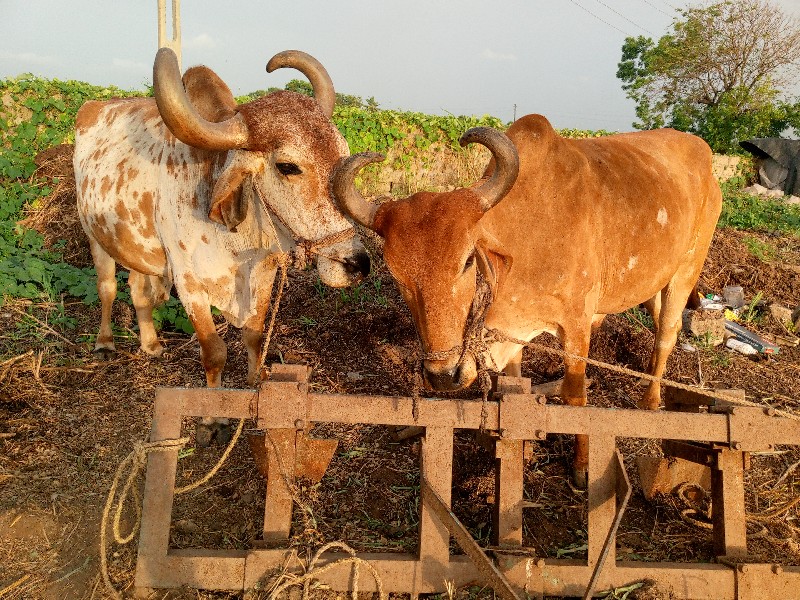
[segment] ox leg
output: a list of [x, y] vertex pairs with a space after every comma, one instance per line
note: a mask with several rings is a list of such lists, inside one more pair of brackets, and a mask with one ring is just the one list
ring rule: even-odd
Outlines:
[[248, 355], [248, 369], [247, 384], [253, 387], [257, 387], [262, 379], [261, 368], [261, 352], [264, 339], [264, 325], [266, 316], [270, 303], [270, 298], [275, 275], [275, 271], [272, 271], [271, 275], [267, 275], [257, 293], [256, 302], [256, 314], [245, 322], [242, 332], [242, 336]]
[[142, 351], [149, 355], [157, 357], [162, 355], [164, 348], [158, 339], [153, 322], [152, 313], [154, 307], [166, 301], [169, 296], [169, 288], [163, 278], [155, 276], [142, 274], [135, 271], [130, 271], [128, 283], [130, 287], [132, 301], [136, 311], [140, 337], [140, 343]]
[[[576, 358], [565, 357], [565, 374], [561, 391], [562, 400], [567, 404], [573, 406], [585, 406], [587, 402], [587, 396], [585, 384], [585, 377], [586, 363]], [[586, 489], [588, 478], [588, 435], [576, 435], [575, 440], [572, 477], [575, 486], [581, 489]], [[582, 328], [577, 326], [569, 331], [562, 329], [560, 337], [563, 347], [566, 352], [576, 356], [583, 357], [588, 356], [591, 328], [587, 322], [587, 326]]]
[[95, 345], [95, 352], [105, 355], [115, 351], [112, 328], [111, 317], [113, 304], [117, 293], [116, 268], [115, 261], [95, 240], [90, 238], [90, 247], [97, 274], [97, 285], [98, 293], [101, 303], [101, 322]]
[[[208, 387], [217, 388], [222, 387], [222, 373], [227, 357], [227, 350], [224, 342], [217, 332], [210, 309], [208, 304], [201, 305], [193, 304], [187, 310], [188, 314], [193, 325], [201, 348], [201, 359], [205, 372]], [[231, 435], [228, 418], [202, 417], [196, 427], [196, 442], [198, 446], [204, 447], [210, 445], [214, 440], [222, 444], [227, 443]]]
[[644, 305], [654, 322], [654, 329], [658, 333], [660, 320], [662, 295], [660, 291], [655, 296], [644, 303]]
[[523, 351], [521, 347], [518, 352], [509, 360], [506, 366], [503, 370], [503, 372], [506, 376], [513, 377], [522, 377], [522, 371], [521, 367], [522, 363], [522, 355]]
[[[687, 295], [682, 288], [673, 281], [661, 293], [660, 310], [656, 310], [657, 316], [654, 349], [649, 362], [648, 373], [656, 377], [662, 377], [666, 369], [667, 360], [675, 345], [681, 324], [682, 312], [685, 306]], [[660, 390], [660, 383], [650, 382], [638, 404], [640, 408], [652, 410], [658, 409], [661, 403]]]

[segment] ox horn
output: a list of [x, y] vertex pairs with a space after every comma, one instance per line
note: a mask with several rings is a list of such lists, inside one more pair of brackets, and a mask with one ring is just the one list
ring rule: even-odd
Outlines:
[[298, 70], [309, 79], [313, 89], [314, 97], [320, 105], [326, 117], [331, 118], [334, 108], [336, 98], [332, 81], [326, 70], [320, 62], [305, 52], [294, 50], [287, 50], [277, 54], [271, 58], [266, 67], [268, 74], [279, 68], [293, 68]]
[[332, 178], [331, 189], [342, 210], [360, 224], [374, 231], [374, 219], [378, 207], [365, 200], [355, 187], [354, 180], [357, 173], [368, 164], [383, 161], [385, 157], [381, 154], [372, 152], [367, 152], [354, 155], [342, 161], [336, 168]]
[[495, 169], [488, 180], [472, 188], [474, 193], [479, 196], [483, 210], [487, 211], [497, 204], [509, 191], [515, 182], [519, 172], [519, 159], [517, 151], [514, 145], [506, 135], [490, 127], [476, 127], [468, 130], [460, 137], [459, 142], [462, 147], [470, 143], [478, 143], [488, 148], [491, 152], [495, 160]]
[[170, 48], [160, 48], [156, 55], [153, 71], [154, 95], [162, 118], [169, 129], [179, 140], [193, 147], [209, 150], [225, 150], [246, 147], [249, 137], [247, 127], [240, 113], [220, 123], [208, 121], [201, 116], [186, 95], [175, 53]]

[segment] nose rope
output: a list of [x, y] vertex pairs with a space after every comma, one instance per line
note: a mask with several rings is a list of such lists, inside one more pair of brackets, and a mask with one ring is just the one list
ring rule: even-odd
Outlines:
[[[491, 387], [490, 371], [497, 371], [496, 365], [489, 352], [489, 343], [493, 340], [484, 336], [486, 313], [492, 302], [493, 297], [491, 287], [482, 273], [478, 270], [476, 282], [476, 291], [473, 299], [465, 328], [463, 343], [455, 346], [445, 351], [432, 351], [420, 354], [417, 362], [418, 366], [415, 373], [413, 393], [413, 407], [415, 421], [417, 417], [417, 403], [422, 382], [423, 362], [427, 360], [445, 360], [454, 356], [458, 356], [460, 365], [466, 354], [470, 354], [475, 358], [479, 383], [482, 395], [480, 431], [485, 431], [488, 414], [487, 402]], [[487, 361], [487, 355], [492, 363], [491, 368]]]
[[306, 268], [310, 255], [317, 255], [322, 256], [334, 262], [338, 262], [342, 264], [348, 264], [345, 260], [335, 256], [321, 252], [321, 250], [330, 246], [352, 239], [356, 236], [355, 227], [350, 227], [342, 231], [331, 234], [314, 241], [306, 239], [296, 233], [280, 215], [265, 202], [264, 204], [267, 210], [282, 226], [290, 235], [300, 251], [295, 253], [295, 267], [301, 269]]
[[303, 250], [303, 257], [296, 253], [298, 263], [304, 268], [310, 255], [317, 255], [325, 257], [329, 260], [343, 264], [348, 264], [345, 260], [335, 256], [321, 252], [322, 249], [353, 239], [356, 234], [355, 229], [352, 227], [345, 230], [326, 236], [319, 240], [315, 241], [306, 240], [302, 239], [294, 242]]

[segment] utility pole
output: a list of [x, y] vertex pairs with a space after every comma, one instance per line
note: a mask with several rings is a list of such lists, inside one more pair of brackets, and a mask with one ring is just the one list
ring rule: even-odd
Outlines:
[[181, 65], [181, 45], [180, 22], [180, 0], [171, 0], [172, 4], [171, 8], [172, 16], [172, 27], [171, 38], [167, 38], [167, 21], [166, 0], [158, 0], [158, 48], [166, 47], [171, 49], [175, 52], [178, 61], [179, 69]]
[[511, 121], [516, 121], [517, 104], [515, 102], [513, 105], [513, 120]]

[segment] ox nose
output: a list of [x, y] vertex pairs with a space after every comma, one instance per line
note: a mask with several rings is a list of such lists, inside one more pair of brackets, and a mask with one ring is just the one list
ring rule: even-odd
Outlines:
[[349, 275], [354, 275], [358, 273], [365, 277], [370, 273], [370, 260], [369, 255], [365, 252], [360, 252], [354, 256], [344, 259], [344, 267]]
[[458, 385], [461, 365], [458, 364], [452, 368], [446, 371], [436, 372], [432, 371], [427, 368], [423, 369], [424, 378], [427, 383], [433, 390], [440, 391], [450, 391], [458, 389], [462, 386]]

